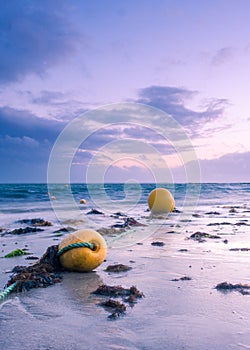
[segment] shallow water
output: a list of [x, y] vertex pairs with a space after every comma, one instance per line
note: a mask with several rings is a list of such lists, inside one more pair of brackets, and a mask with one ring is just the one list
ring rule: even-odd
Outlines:
[[[239, 226], [234, 224], [243, 222], [250, 225], [250, 208], [249, 184], [210, 184], [203, 185], [198, 207], [189, 212], [190, 206], [183, 208], [188, 215], [173, 213], [166, 218], [151, 218], [146, 209], [147, 192], [153, 186], [142, 189], [143, 194], [135, 208], [133, 217], [148, 226], [132, 228], [122, 237], [106, 237], [109, 246], [106, 261], [93, 272], [88, 274], [74, 273], [64, 273], [62, 283], [43, 289], [34, 289], [24, 293], [12, 294], [0, 304], [0, 341], [2, 348], [11, 349], [23, 348], [40, 349], [174, 349], [250, 349], [250, 295], [242, 295], [237, 292], [222, 293], [213, 288], [219, 283], [225, 281], [233, 283], [249, 283], [249, 251], [230, 251], [231, 248], [240, 248], [249, 247], [250, 226]], [[24, 186], [21, 191], [17, 184], [13, 193], [25, 193], [26, 198], [16, 198], [13, 202], [13, 195], [1, 200], [1, 226], [11, 229], [24, 226], [16, 223], [17, 219], [40, 217], [52, 221], [53, 227], [44, 227], [44, 231], [16, 236], [9, 234], [1, 236], [1, 257], [13, 249], [26, 247], [32, 255], [41, 256], [48, 246], [59, 243], [62, 237], [55, 237], [53, 231], [62, 225], [51, 208], [50, 203], [46, 195], [47, 190], [45, 185], [31, 185], [28, 196]], [[102, 283], [110, 285], [135, 286], [146, 295], [132, 308], [128, 306], [125, 315], [116, 320], [109, 320], [107, 311], [97, 304], [105, 298], [91, 294]], [[87, 192], [78, 194], [76, 188], [74, 196], [87, 198], [88, 202], [87, 206], [73, 213], [68, 212], [68, 219], [73, 227], [106, 227], [122, 220], [111, 217], [105, 206], [104, 215], [86, 215], [89, 209], [96, 207]], [[33, 263], [21, 257], [0, 260], [0, 287], [4, 286], [10, 275], [9, 271], [16, 265], [27, 265]], [[220, 239], [208, 239], [202, 243], [189, 239], [190, 235], [196, 231], [219, 235]], [[132, 270], [121, 273], [108, 273], [104, 271], [107, 266], [115, 263], [121, 263], [131, 266]], [[184, 187], [180, 186], [175, 193], [176, 207], [183, 209], [181, 205], [184, 201], [180, 194]], [[166, 243], [161, 247], [150, 245], [154, 240]], [[187, 275], [192, 280], [182, 281], [171, 281]], [[235, 213], [230, 213], [230, 205], [238, 206]], [[120, 210], [120, 201], [113, 208], [113, 213]], [[42, 186], [45, 193], [41, 194], [36, 186]], [[128, 203], [123, 203], [122, 209], [130, 209]], [[214, 211], [221, 214], [206, 214]], [[24, 213], [24, 202], [28, 210]], [[208, 226], [212, 222], [220, 225]], [[227, 221], [231, 225], [221, 225]], [[64, 201], [63, 194], [59, 194]]]

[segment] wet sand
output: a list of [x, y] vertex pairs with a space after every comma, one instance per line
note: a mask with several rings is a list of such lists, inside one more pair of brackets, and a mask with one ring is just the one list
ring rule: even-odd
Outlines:
[[[229, 208], [215, 208], [221, 212], [220, 216], [216, 214], [207, 214], [199, 211], [177, 234], [173, 224], [175, 214], [161, 226], [158, 221], [147, 222], [147, 227], [136, 227], [125, 237], [109, 245], [106, 261], [92, 273], [64, 273], [62, 282], [47, 288], [33, 289], [27, 292], [17, 294], [13, 293], [0, 305], [0, 342], [2, 347], [10, 350], [19, 348], [42, 349], [156, 349], [250, 349], [250, 321], [249, 316], [250, 306], [250, 295], [243, 295], [235, 291], [223, 293], [215, 289], [216, 285], [224, 281], [232, 283], [250, 283], [249, 267], [248, 263], [250, 251], [230, 250], [249, 247], [250, 226], [236, 224], [249, 219], [249, 213], [243, 213], [244, 208], [237, 209], [237, 213], [229, 213]], [[127, 287], [136, 286], [145, 296], [132, 306], [127, 305], [126, 312], [115, 320], [108, 319], [109, 312], [98, 304], [105, 301], [107, 297], [91, 294], [102, 284]], [[17, 236], [11, 235], [1, 237], [1, 256], [15, 249], [27, 246], [32, 255], [41, 257], [47, 247], [60, 241], [61, 237], [53, 237], [51, 227], [42, 232]], [[24, 256], [1, 259], [0, 285], [4, 286], [9, 277], [9, 271], [16, 265], [27, 265], [33, 263]], [[124, 264], [133, 268], [128, 271], [115, 273], [104, 271], [111, 264]], [[221, 236], [219, 239], [207, 238], [203, 242], [188, 238], [196, 232], [204, 232], [208, 234]], [[145, 235], [145, 230], [152, 231], [152, 235]], [[152, 245], [153, 242], [163, 242], [163, 245]]]

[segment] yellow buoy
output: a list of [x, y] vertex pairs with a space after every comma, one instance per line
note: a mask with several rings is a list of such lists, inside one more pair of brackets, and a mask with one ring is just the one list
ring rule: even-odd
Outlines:
[[163, 188], [157, 188], [153, 190], [149, 193], [148, 200], [148, 204], [152, 214], [162, 214], [172, 212], [174, 209], [175, 204], [174, 199], [172, 195], [167, 189]]
[[57, 198], [54, 196], [49, 197], [52, 199], [50, 200], [55, 200]]
[[80, 204], [86, 204], [86, 200], [84, 199], [80, 199]]
[[65, 247], [71, 245], [75, 243], [79, 243], [84, 242], [89, 243], [93, 245], [93, 249], [86, 247], [79, 247], [73, 248], [67, 251], [60, 255], [60, 262], [64, 268], [73, 271], [83, 272], [87, 272], [91, 271], [100, 265], [104, 260], [106, 256], [107, 248], [106, 242], [102, 236], [97, 232], [91, 229], [82, 229], [68, 235], [63, 239], [59, 246], [59, 251]]

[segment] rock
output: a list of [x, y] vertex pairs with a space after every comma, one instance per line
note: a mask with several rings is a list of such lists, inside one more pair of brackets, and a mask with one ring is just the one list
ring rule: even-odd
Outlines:
[[93, 209], [93, 207], [88, 213], [87, 211], [86, 215], [93, 215], [91, 214], [96, 215], [103, 215], [104, 213], [96, 209]]

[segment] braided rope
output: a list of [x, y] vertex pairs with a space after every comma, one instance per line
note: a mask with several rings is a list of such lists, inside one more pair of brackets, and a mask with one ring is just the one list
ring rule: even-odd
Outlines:
[[7, 296], [13, 291], [17, 284], [17, 282], [14, 282], [14, 283], [10, 285], [10, 286], [6, 288], [1, 292], [0, 293], [0, 301]]
[[95, 249], [95, 245], [91, 243], [85, 242], [78, 242], [71, 244], [64, 247], [59, 250], [58, 249], [57, 256], [60, 256], [65, 252], [75, 248], [80, 248], [85, 247], [90, 249], [93, 250]]

